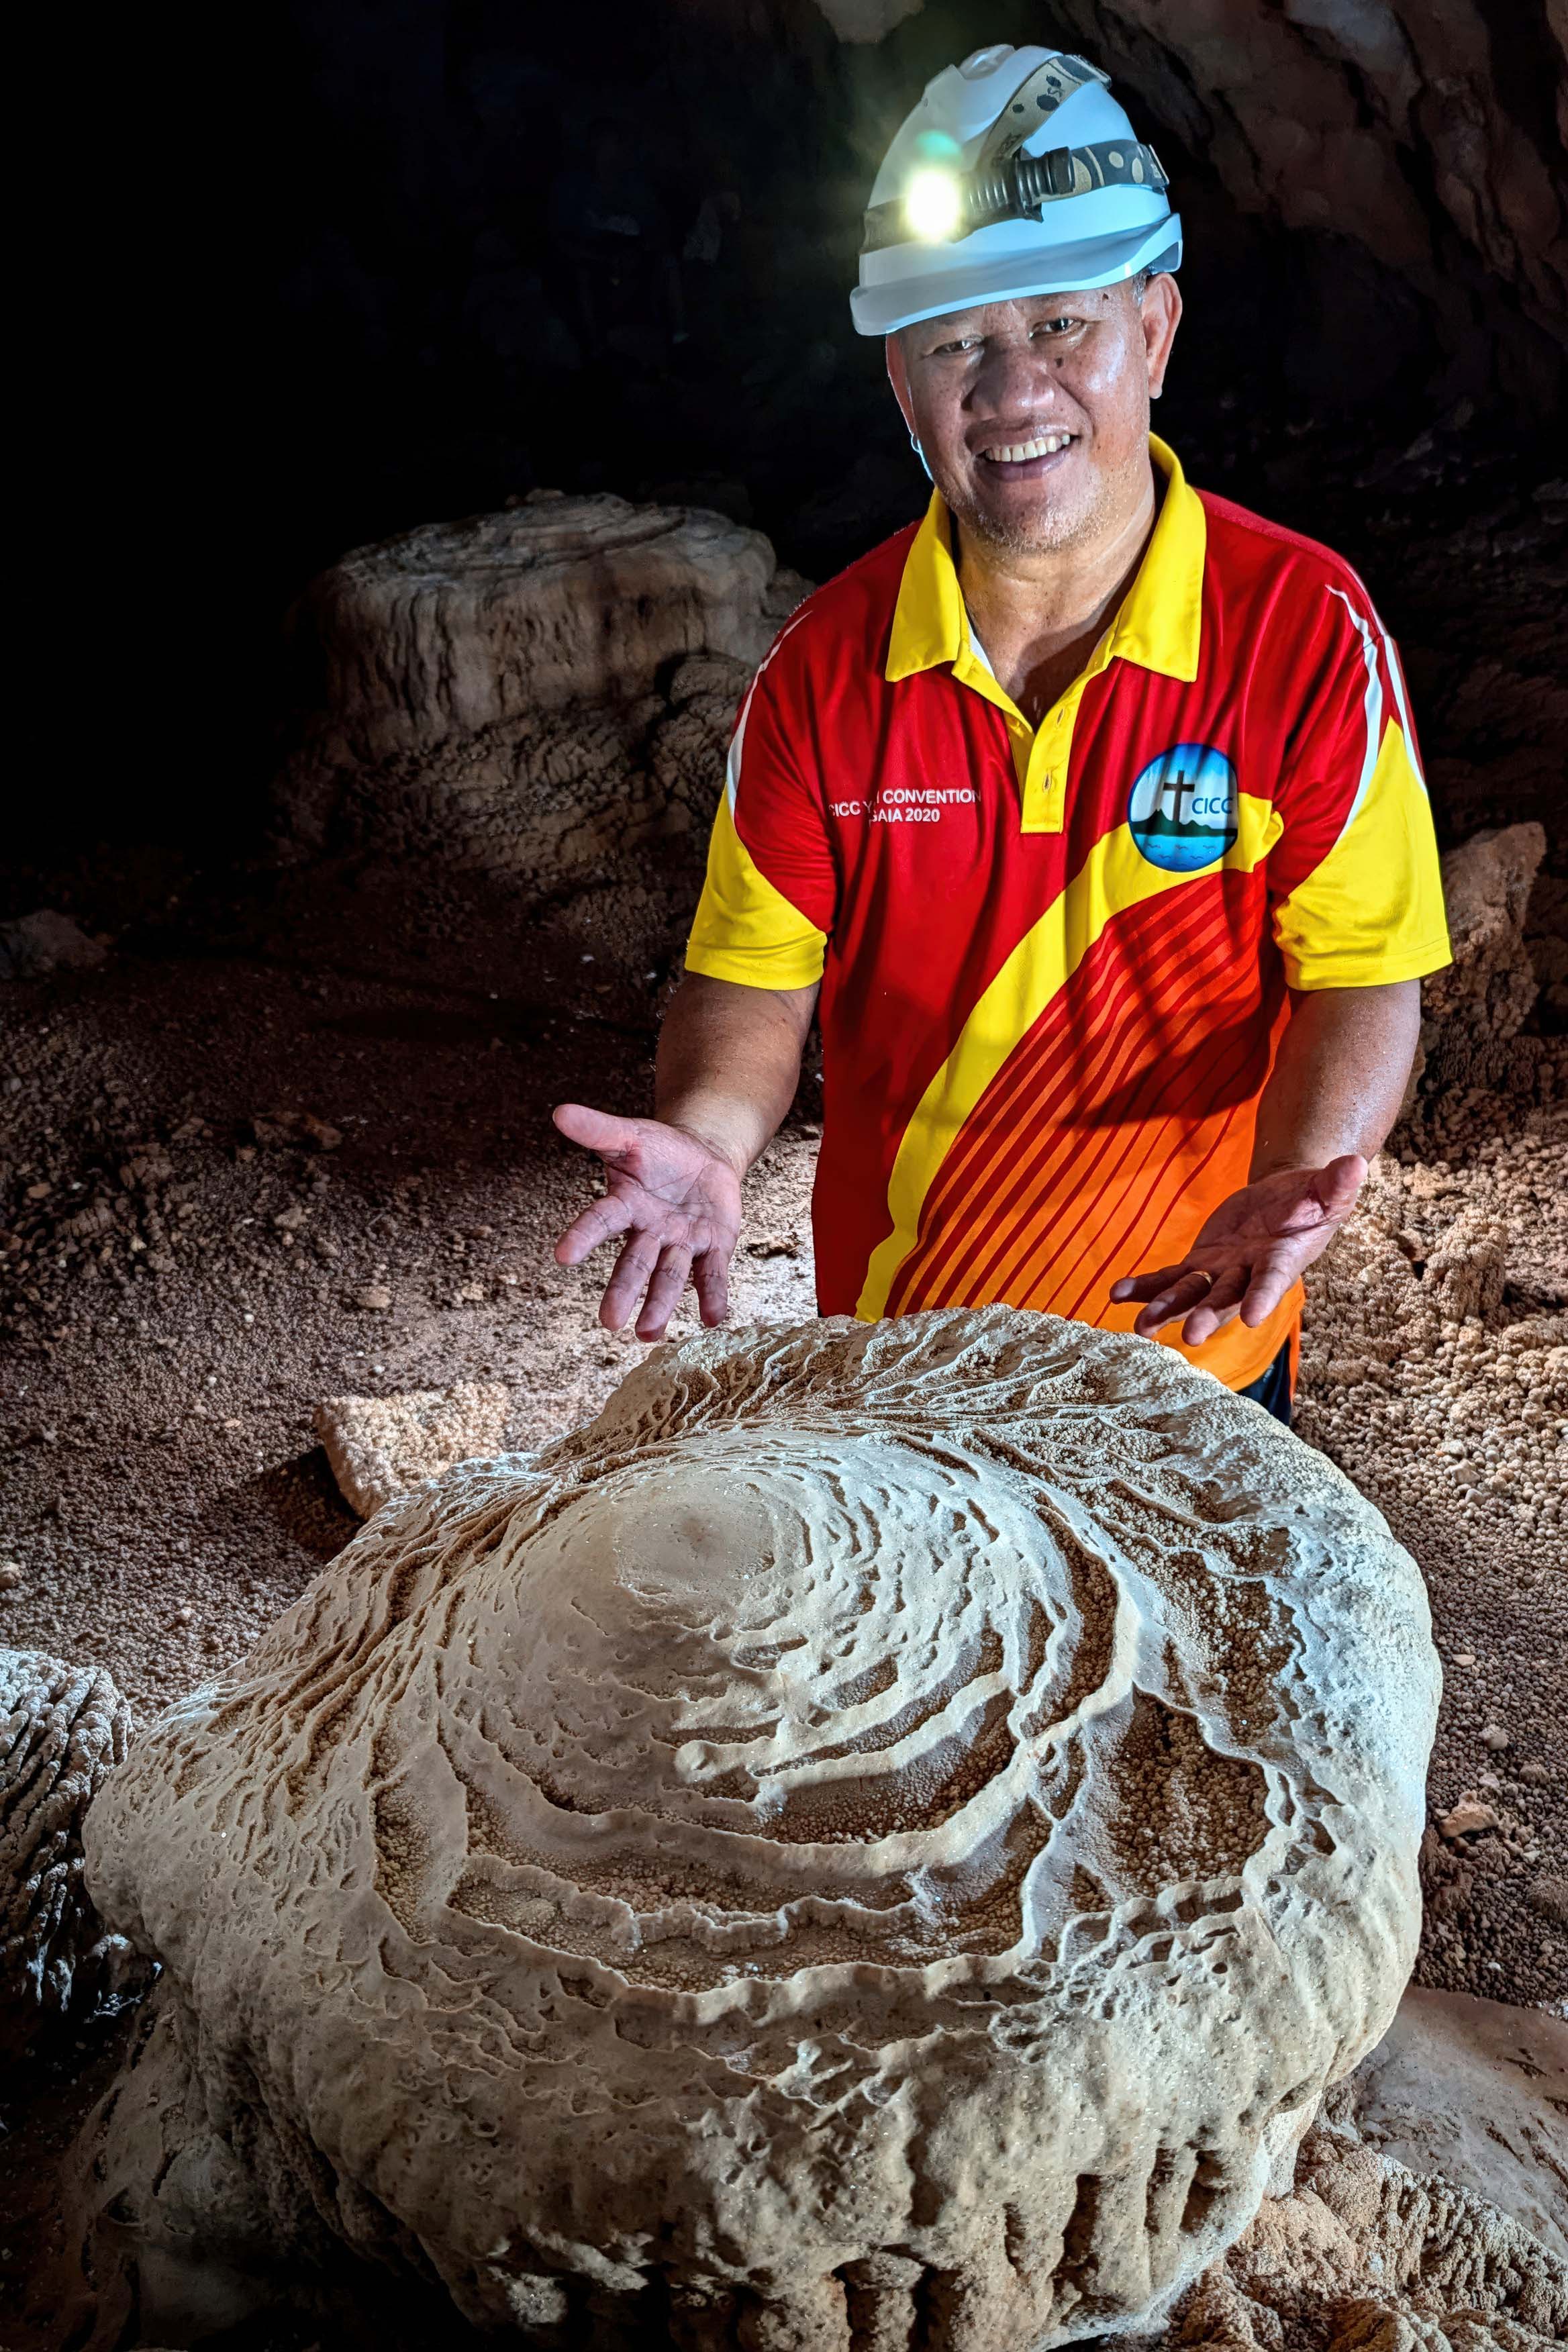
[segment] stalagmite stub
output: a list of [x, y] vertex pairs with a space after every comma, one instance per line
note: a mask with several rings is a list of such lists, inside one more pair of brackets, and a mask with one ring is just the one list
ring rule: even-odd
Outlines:
[[1388, 2025], [1416, 1946], [1416, 1853], [1438, 1675], [1416, 1567], [1337, 1470], [1171, 1350], [1000, 1307], [700, 1337], [651, 1356], [592, 1424], [538, 1454], [465, 1465], [383, 1510], [235, 1673], [192, 1695], [156, 1725], [89, 1817], [89, 1882], [107, 1916], [165, 1962], [143, 2067], [111, 2095], [86, 2151], [102, 2341], [114, 2263], [141, 2263], [143, 2326], [175, 2258], [278, 2265], [336, 2242], [441, 2282], [468, 2319], [532, 2342], [819, 2347], [920, 2343], [1010, 2352], [1146, 2326], [1247, 2226], [1319, 2105]]
[[766, 537], [700, 509], [633, 504], [607, 494], [570, 498], [541, 491], [505, 511], [423, 527], [346, 555], [308, 587], [290, 620], [300, 695], [294, 746], [277, 787], [280, 830], [295, 853], [353, 841], [387, 857], [432, 859], [506, 875], [548, 892], [612, 871], [617, 855], [689, 832], [704, 843], [738, 702], [778, 628], [809, 587], [779, 563]]

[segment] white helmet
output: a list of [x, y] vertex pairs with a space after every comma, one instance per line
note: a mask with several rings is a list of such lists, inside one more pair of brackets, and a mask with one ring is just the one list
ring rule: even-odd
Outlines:
[[1047, 291], [1084, 289], [1120, 282], [1144, 269], [1175, 270], [1182, 257], [1181, 223], [1167, 203], [1165, 174], [1152, 148], [1137, 140], [1102, 71], [1078, 56], [1041, 47], [984, 47], [934, 78], [892, 142], [871, 192], [851, 314], [859, 334], [881, 336], [919, 320], [970, 307]]

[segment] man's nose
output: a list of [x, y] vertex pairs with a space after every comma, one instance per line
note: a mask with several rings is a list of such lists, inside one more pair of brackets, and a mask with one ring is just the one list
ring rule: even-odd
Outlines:
[[1027, 342], [988, 347], [981, 365], [972, 381], [965, 404], [970, 414], [989, 419], [1035, 415], [1050, 406], [1058, 393], [1058, 375], [1045, 352]]

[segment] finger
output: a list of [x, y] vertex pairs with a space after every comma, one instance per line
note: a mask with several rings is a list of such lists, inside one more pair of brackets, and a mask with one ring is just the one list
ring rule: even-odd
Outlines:
[[621, 1252], [604, 1293], [599, 1312], [599, 1321], [610, 1329], [620, 1330], [630, 1318], [637, 1300], [656, 1269], [661, 1246], [658, 1234], [643, 1230], [636, 1232]]
[[1137, 1299], [1149, 1299], [1154, 1297], [1170, 1283], [1182, 1275], [1185, 1268], [1185, 1261], [1132, 1276], [1121, 1278], [1110, 1286], [1109, 1297], [1113, 1303], [1125, 1303]]
[[691, 1266], [690, 1250], [674, 1245], [667, 1246], [660, 1254], [643, 1308], [637, 1318], [636, 1327], [637, 1338], [651, 1341], [664, 1338], [670, 1318], [684, 1294]]
[[1182, 1330], [1183, 1340], [1189, 1345], [1197, 1345], [1211, 1337], [1235, 1316], [1248, 1286], [1249, 1269], [1243, 1265], [1222, 1274], [1198, 1307], [1187, 1317]]
[[1294, 1254], [1270, 1253], [1253, 1269], [1252, 1277], [1241, 1305], [1241, 1319], [1249, 1328], [1260, 1325], [1279, 1306], [1300, 1272], [1301, 1260]]
[[729, 1307], [728, 1292], [729, 1250], [714, 1246], [700, 1253], [693, 1263], [693, 1278], [702, 1323], [710, 1328], [721, 1324], [727, 1318]]
[[574, 1103], [557, 1104], [552, 1114], [554, 1126], [569, 1139], [608, 1159], [621, 1158], [638, 1142], [641, 1122], [604, 1113], [588, 1107]]
[[633, 1213], [627, 1202], [609, 1193], [584, 1208], [559, 1237], [553, 1253], [558, 1263], [567, 1266], [580, 1264], [597, 1247], [618, 1233], [624, 1232], [632, 1222]]
[[1190, 1269], [1150, 1300], [1134, 1321], [1133, 1330], [1141, 1336], [1153, 1337], [1165, 1323], [1185, 1314], [1202, 1302], [1213, 1286], [1214, 1277], [1205, 1269]]

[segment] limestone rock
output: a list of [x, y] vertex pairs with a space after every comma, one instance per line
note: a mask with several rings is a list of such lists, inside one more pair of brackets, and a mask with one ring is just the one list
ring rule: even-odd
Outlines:
[[1423, 1007], [1426, 1024], [1426, 1076], [1430, 1083], [1458, 1087], [1477, 1085], [1500, 1075], [1500, 1053], [1516, 1034], [1534, 1004], [1538, 985], [1524, 936], [1527, 906], [1545, 847], [1544, 830], [1536, 823], [1479, 834], [1445, 856], [1441, 866], [1454, 962], [1424, 982]]
[[539, 493], [513, 509], [421, 529], [348, 554], [308, 588], [290, 622], [300, 674], [299, 740], [279, 785], [280, 824], [296, 850], [352, 844], [392, 857], [431, 856], [512, 877], [544, 891], [601, 873], [615, 856], [670, 833], [706, 832], [720, 787], [725, 746], [744, 685], [807, 583], [779, 568], [766, 538], [701, 509], [633, 505], [615, 496], [569, 497]]
[[1485, 1318], [1496, 1314], [1502, 1303], [1507, 1270], [1508, 1229], [1501, 1219], [1474, 1211], [1462, 1211], [1446, 1229], [1426, 1263], [1421, 1281], [1447, 1323], [1462, 1323], [1468, 1318]]
[[15, 2059], [30, 2044], [41, 2026], [90, 2007], [111, 1978], [126, 1948], [118, 1938], [107, 1938], [85, 1889], [81, 1844], [82, 1817], [106, 1773], [124, 1759], [131, 1720], [129, 1708], [106, 1670], [68, 1665], [37, 1651], [0, 1647], [0, 2057]]
[[25, 917], [0, 924], [0, 979], [29, 979], [47, 976], [58, 971], [91, 968], [104, 961], [106, 950], [82, 931], [74, 920], [54, 909], [41, 909]]
[[1568, 2331], [1568, 2266], [1526, 2228], [1480, 2196], [1431, 2175], [1418, 2175], [1363, 2140], [1352, 2124], [1316, 2126], [1304, 2142], [1291, 2194], [1265, 2200], [1255, 2221], [1184, 2301], [1173, 2336], [1177, 2345], [1215, 2352], [1548, 2352]]
[[923, 0], [817, 0], [817, 5], [840, 39], [847, 43], [874, 45], [881, 40], [894, 26], [920, 10]]
[[115, 2277], [134, 2263], [145, 2329], [178, 2263], [264, 2263], [273, 2282], [333, 2239], [391, 2269], [440, 2282], [468, 2321], [531, 2344], [832, 2347], [913, 2343], [917, 2323], [977, 2352], [1020, 2352], [1147, 2324], [1246, 2228], [1331, 2083], [1383, 2036], [1417, 1938], [1416, 1853], [1438, 1682], [1422, 1580], [1379, 1518], [1330, 1465], [1170, 1351], [1051, 1318], [999, 1308], [700, 1336], [651, 1355], [590, 1426], [536, 1454], [466, 1465], [385, 1507], [234, 1672], [190, 1696], [152, 1729], [89, 1821], [90, 1885], [108, 1918], [163, 1960], [156, 2098], [128, 2084], [83, 2147], [82, 2191], [101, 2344], [112, 2339]]
[[1406, 1990], [1391, 2030], [1354, 2076], [1355, 2126], [1362, 2137], [1417, 2175], [1439, 2176], [1450, 2188], [1479, 2196], [1519, 2222], [1559, 2259], [1568, 2261], [1568, 2025], [1536, 2010], [1414, 1987]]
[[315, 1426], [342, 1496], [362, 1518], [369, 1518], [392, 1498], [461, 1462], [496, 1454], [501, 1446], [510, 1406], [510, 1391], [502, 1383], [469, 1381], [445, 1391], [414, 1391], [376, 1397], [341, 1397], [323, 1401], [315, 1407]]

